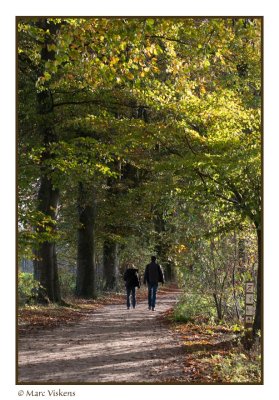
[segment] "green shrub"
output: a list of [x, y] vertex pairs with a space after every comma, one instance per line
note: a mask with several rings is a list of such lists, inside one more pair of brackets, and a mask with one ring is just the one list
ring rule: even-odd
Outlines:
[[215, 314], [215, 310], [212, 301], [211, 297], [197, 293], [187, 293], [182, 296], [177, 304], [174, 309], [173, 317], [176, 322], [185, 322], [194, 321], [196, 318], [201, 317], [204, 319], [208, 319], [212, 318]]
[[22, 305], [29, 303], [36, 302], [37, 296], [38, 298], [39, 289], [42, 288], [42, 287], [39, 282], [35, 280], [33, 274], [31, 273], [23, 272], [19, 272], [18, 277], [18, 294], [19, 304]]
[[259, 383], [261, 380], [261, 354], [245, 353], [232, 353], [225, 357], [219, 355], [211, 356], [214, 361], [214, 367], [217, 373], [224, 382], [243, 383]]

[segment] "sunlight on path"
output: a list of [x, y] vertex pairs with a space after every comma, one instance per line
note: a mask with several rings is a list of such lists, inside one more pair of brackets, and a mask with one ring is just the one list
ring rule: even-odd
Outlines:
[[75, 325], [56, 328], [52, 330], [36, 332], [24, 337], [19, 340], [19, 383], [24, 382], [68, 383], [97, 382], [158, 382], [174, 377], [178, 378], [182, 376], [181, 368], [183, 355], [183, 350], [179, 341], [158, 318], [161, 313], [167, 310], [175, 304], [179, 291], [159, 296], [155, 312], [149, 311], [146, 302], [142, 302], [133, 310], [127, 310], [125, 305], [109, 305], [93, 313], [89, 317]]

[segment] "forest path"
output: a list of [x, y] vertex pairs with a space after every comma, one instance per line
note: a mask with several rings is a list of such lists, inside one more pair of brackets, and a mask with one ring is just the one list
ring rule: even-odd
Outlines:
[[111, 382], [136, 383], [151, 383], [175, 380], [183, 380], [183, 360], [185, 356], [182, 343], [176, 335], [168, 329], [167, 325], [160, 319], [160, 315], [175, 305], [179, 295], [180, 290], [174, 290], [165, 294], [161, 294], [159, 289], [157, 300], [156, 311], [148, 311], [147, 306], [147, 301], [141, 301], [135, 309], [126, 310], [125, 305], [107, 305], [97, 310], [81, 321], [74, 325], [66, 325], [50, 330], [45, 331], [33, 332], [19, 339], [18, 368], [18, 383], [107, 383]]

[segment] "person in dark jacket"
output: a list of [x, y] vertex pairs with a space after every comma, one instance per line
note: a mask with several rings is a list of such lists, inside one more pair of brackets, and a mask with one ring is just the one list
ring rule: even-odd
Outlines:
[[138, 269], [134, 267], [135, 266], [131, 264], [126, 270], [124, 274], [124, 279], [126, 283], [125, 286], [126, 286], [127, 298], [127, 309], [130, 309], [131, 304], [130, 301], [130, 295], [132, 298], [132, 307], [135, 308], [136, 304], [136, 287], [140, 288], [140, 282], [138, 273]]
[[152, 255], [151, 259], [151, 263], [148, 264], [145, 269], [144, 278], [144, 284], [148, 283], [148, 309], [154, 311], [155, 309], [156, 300], [156, 296], [158, 285], [159, 282], [164, 283], [164, 277], [163, 272], [159, 264], [156, 263], [156, 257]]

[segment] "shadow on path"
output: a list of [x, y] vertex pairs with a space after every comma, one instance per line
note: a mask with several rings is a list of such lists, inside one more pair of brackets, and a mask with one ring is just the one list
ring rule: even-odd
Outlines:
[[52, 330], [36, 332], [19, 339], [18, 370], [18, 383], [106, 383], [110, 382], [137, 383], [158, 383], [167, 380], [183, 378], [182, 366], [185, 355], [182, 344], [179, 340], [157, 316], [174, 306], [180, 292], [175, 291], [158, 297], [156, 312], [148, 311], [146, 302], [139, 303], [135, 310], [126, 310], [125, 305], [108, 305], [94, 312], [84, 320], [75, 325], [58, 327]]

